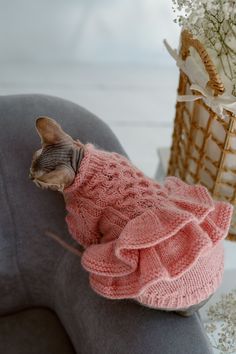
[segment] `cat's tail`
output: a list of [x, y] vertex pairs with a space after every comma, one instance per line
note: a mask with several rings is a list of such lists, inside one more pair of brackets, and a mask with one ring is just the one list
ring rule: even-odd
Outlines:
[[61, 237], [58, 236], [52, 232], [48, 230], [46, 230], [45, 234], [53, 239], [57, 242], [65, 249], [66, 249], [77, 256], [81, 257], [82, 256], [82, 252], [70, 245], [64, 241], [63, 241]]

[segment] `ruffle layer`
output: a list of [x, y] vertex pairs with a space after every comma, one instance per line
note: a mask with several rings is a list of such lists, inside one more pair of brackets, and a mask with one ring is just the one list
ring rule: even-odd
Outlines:
[[82, 264], [85, 269], [90, 272], [90, 282], [95, 291], [108, 298], [121, 298], [138, 296], [146, 287], [159, 280], [171, 281], [180, 277], [190, 269], [200, 257], [213, 248], [218, 242], [226, 237], [230, 224], [233, 209], [231, 205], [225, 202], [213, 201], [209, 193], [205, 187], [199, 185], [191, 186], [174, 177], [167, 177], [163, 186], [163, 191], [166, 195], [155, 208], [150, 209], [128, 222], [117, 239], [106, 243], [91, 245], [84, 252], [82, 258]]

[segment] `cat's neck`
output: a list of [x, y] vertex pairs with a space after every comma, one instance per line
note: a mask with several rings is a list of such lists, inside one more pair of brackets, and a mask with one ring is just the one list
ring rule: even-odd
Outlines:
[[79, 171], [80, 165], [84, 156], [84, 148], [82, 147], [76, 147], [73, 152], [73, 156], [72, 158], [71, 165], [75, 173], [77, 173]]

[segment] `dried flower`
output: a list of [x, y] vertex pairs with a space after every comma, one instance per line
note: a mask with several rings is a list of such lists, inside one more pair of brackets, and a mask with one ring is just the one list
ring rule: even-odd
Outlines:
[[213, 347], [218, 350], [219, 354], [236, 354], [236, 289], [226, 294], [222, 295], [220, 301], [213, 305], [208, 309], [208, 322], [205, 326], [207, 332]]
[[180, 25], [184, 29], [186, 29], [192, 33], [195, 37], [199, 39], [210, 52], [214, 56], [213, 60], [218, 68], [220, 67], [224, 76], [232, 83], [232, 94], [236, 96], [236, 26], [236, 0], [172, 0], [174, 12], [177, 14], [174, 21]]

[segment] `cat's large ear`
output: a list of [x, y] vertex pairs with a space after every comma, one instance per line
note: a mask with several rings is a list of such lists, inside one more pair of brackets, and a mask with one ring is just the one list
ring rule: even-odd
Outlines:
[[73, 181], [75, 177], [75, 175], [73, 171], [69, 169], [65, 168], [59, 168], [42, 176], [37, 178], [37, 179], [40, 183], [41, 187], [46, 188], [50, 188], [50, 189], [59, 191], [63, 192], [64, 188], [70, 185]]
[[54, 119], [47, 117], [38, 117], [36, 121], [36, 128], [39, 135], [41, 139], [41, 142], [47, 144], [54, 144], [58, 142], [68, 140], [72, 141], [73, 139], [67, 134], [63, 131], [61, 127]]

